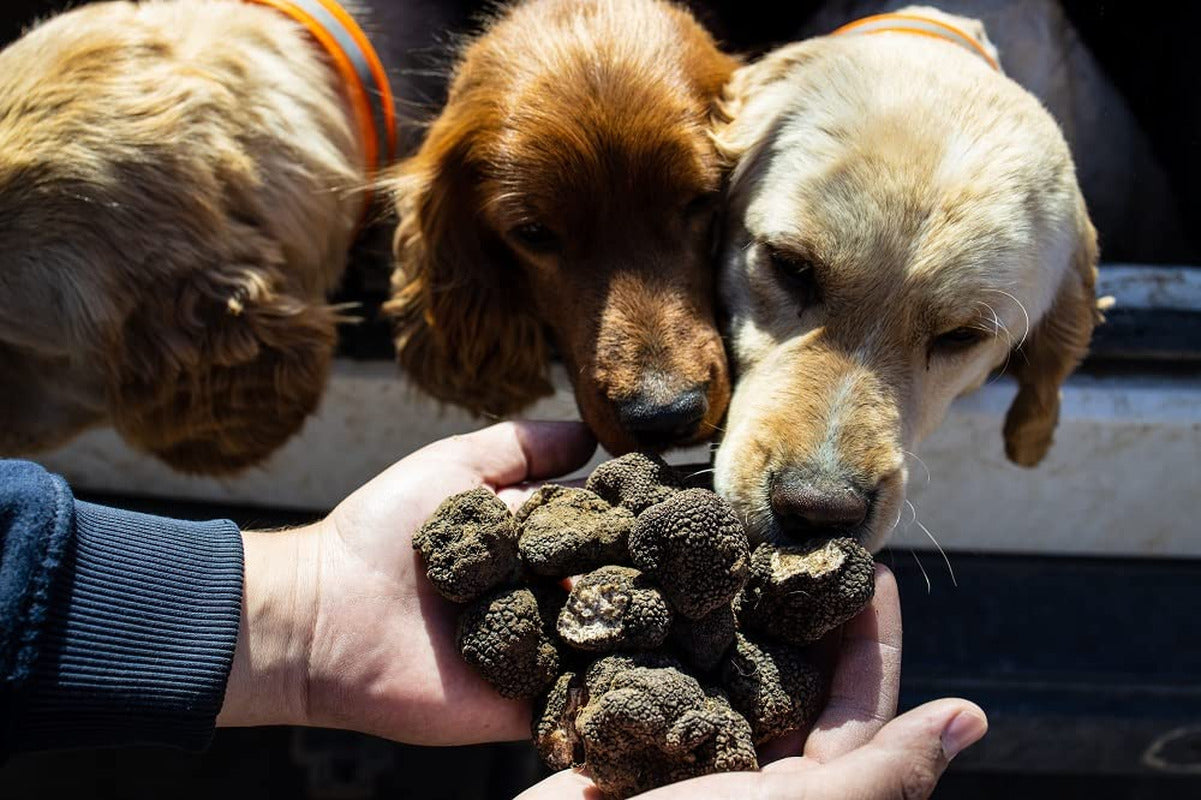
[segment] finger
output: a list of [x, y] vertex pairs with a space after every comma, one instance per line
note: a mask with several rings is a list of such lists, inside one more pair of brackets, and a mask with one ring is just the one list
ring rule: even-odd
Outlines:
[[565, 770], [555, 774], [531, 787], [519, 795], [515, 800], [600, 800], [601, 796], [592, 781], [576, 770]]
[[429, 446], [415, 454], [415, 460], [438, 462], [451, 462], [473, 472], [481, 482], [497, 487], [558, 476], [576, 469], [587, 463], [596, 447], [595, 439], [584, 425], [574, 422], [548, 422], [514, 421], [499, 424], [468, 434], [452, 437]]
[[867, 608], [844, 626], [827, 705], [812, 728], [804, 749], [804, 756], [824, 763], [864, 745], [895, 715], [900, 684], [902, 628], [899, 597], [895, 578], [885, 566], [876, 564], [876, 593]]
[[804, 800], [838, 800], [869, 797], [877, 800], [929, 798], [951, 759], [964, 749], [979, 740], [987, 732], [987, 717], [977, 705], [961, 699], [941, 699], [926, 704], [910, 711], [886, 724], [868, 744], [817, 769], [800, 773], [781, 770], [764, 773], [764, 798], [800, 798]]

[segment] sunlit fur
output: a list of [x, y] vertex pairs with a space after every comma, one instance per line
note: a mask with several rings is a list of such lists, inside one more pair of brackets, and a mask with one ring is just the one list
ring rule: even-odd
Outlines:
[[[900, 517], [907, 475], [903, 456], [940, 424], [952, 399], [979, 386], [994, 369], [1006, 363], [1021, 385], [1005, 424], [1006, 453], [1017, 463], [1033, 467], [1046, 454], [1058, 416], [1060, 384], [1082, 359], [1099, 316], [1094, 297], [1096, 238], [1077, 185], [1071, 156], [1055, 123], [1030, 95], [965, 49], [921, 35], [878, 34], [810, 40], [778, 50], [736, 74], [727, 96], [727, 122], [717, 136], [734, 169], [721, 259], [720, 298], [729, 316], [729, 340], [737, 379], [724, 438], [716, 458], [716, 487], [748, 518], [757, 537], [780, 538], [783, 532], [771, 515], [768, 488], [771, 475], [788, 466], [844, 480], [875, 499], [858, 535], [872, 549], [881, 546]], [[807, 306], [788, 288], [768, 258], [767, 244], [813, 270], [821, 297]], [[981, 331], [982, 341], [961, 350], [933, 344], [938, 336], [963, 326]], [[956, 21], [986, 44], [982, 27], [969, 20]]]
[[239, 2], [176, 1], [90, 4], [49, 20], [0, 54], [0, 421], [0, 455], [30, 454], [59, 444], [88, 427], [111, 422], [130, 443], [187, 472], [224, 473], [260, 462], [292, 435], [318, 403], [335, 345], [337, 316], [324, 299], [340, 279], [367, 183], [360, 145], [337, 78], [301, 27], [275, 10]]
[[[666, 396], [695, 384], [707, 384], [708, 412], [696, 438], [711, 436], [727, 405], [730, 390], [725, 358], [714, 320], [710, 225], [713, 204], [692, 202], [719, 190], [722, 170], [709, 134], [711, 115], [722, 88], [736, 65], [687, 11], [659, 0], [531, 0], [503, 13], [464, 51], [455, 72], [448, 103], [431, 127], [420, 151], [400, 168], [394, 186], [400, 215], [393, 299], [388, 307], [397, 324], [396, 346], [402, 366], [422, 388], [439, 398], [489, 416], [514, 413], [550, 391], [546, 369], [553, 347], [567, 366], [583, 416], [609, 450], [620, 453], [635, 444], [618, 419], [615, 405], [650, 387]], [[515, 227], [536, 222], [555, 232], [563, 247], [551, 252], [534, 251], [512, 235]]]

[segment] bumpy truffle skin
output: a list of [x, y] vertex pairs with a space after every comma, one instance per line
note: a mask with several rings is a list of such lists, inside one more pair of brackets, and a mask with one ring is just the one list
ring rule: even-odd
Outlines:
[[553, 770], [562, 770], [583, 764], [583, 749], [575, 728], [575, 716], [588, 696], [581, 676], [569, 671], [558, 678], [548, 693], [535, 708], [532, 727], [533, 739], [538, 752], [546, 765]]
[[746, 582], [749, 564], [749, 545], [745, 529], [730, 507], [714, 493], [701, 489], [689, 489], [678, 492], [663, 502], [649, 508], [639, 516], [630, 538], [630, 553], [635, 565], [656, 580], [669, 602], [677, 612], [691, 619], [698, 619], [731, 601]]
[[597, 697], [610, 689], [615, 678], [620, 674], [636, 668], [645, 668], [658, 669], [669, 668], [684, 672], [683, 664], [671, 656], [661, 652], [639, 652], [611, 654], [598, 659], [588, 666], [584, 674], [585, 686], [590, 697]]
[[666, 784], [713, 772], [755, 769], [757, 765], [749, 724], [720, 696], [707, 694], [695, 679], [673, 668], [658, 669], [638, 667], [615, 674], [606, 692], [592, 697], [576, 716], [576, 728], [585, 750], [587, 770], [605, 798], [624, 798]]
[[726, 604], [697, 620], [690, 620], [679, 615], [672, 628], [670, 639], [685, 661], [700, 672], [708, 672], [716, 668], [735, 640], [735, 616], [731, 604]]
[[729, 694], [729, 702], [750, 724], [756, 746], [811, 724], [816, 715], [822, 698], [823, 685], [820, 672], [809, 663], [800, 649], [785, 643], [755, 642], [740, 633], [722, 666], [722, 684]]
[[635, 452], [603, 463], [594, 470], [585, 486], [612, 504], [622, 506], [639, 515], [646, 509], [665, 500], [680, 489], [681, 481], [673, 468], [656, 455]]
[[453, 602], [468, 602], [513, 578], [519, 568], [517, 525], [503, 502], [483, 487], [449, 497], [413, 537], [413, 545], [421, 554], [426, 565], [427, 575], [438, 594]]
[[745, 628], [763, 633], [772, 638], [798, 645], [809, 644], [860, 612], [874, 594], [874, 568], [872, 556], [852, 539], [842, 538], [798, 546], [777, 547], [766, 543], [756, 549], [752, 558], [751, 574], [738, 604], [739, 621]]
[[457, 641], [461, 654], [502, 696], [512, 698], [533, 698], [548, 687], [557, 678], [560, 661], [559, 654], [550, 633], [555, 611], [546, 597], [538, 598], [530, 588], [502, 589], [484, 597], [465, 609], [460, 618]]
[[543, 487], [527, 501], [518, 514], [522, 521], [518, 547], [521, 559], [532, 572], [543, 576], [563, 577], [588, 571], [603, 565], [628, 562], [627, 551], [628, 538], [635, 521], [633, 514], [627, 509], [613, 506], [592, 492], [584, 489], [561, 487]]
[[636, 569], [619, 566], [609, 566], [593, 571], [576, 581], [559, 616], [557, 628], [559, 635], [566, 643], [580, 650], [600, 652], [653, 649], [659, 647], [669, 635], [673, 616], [661, 593]]

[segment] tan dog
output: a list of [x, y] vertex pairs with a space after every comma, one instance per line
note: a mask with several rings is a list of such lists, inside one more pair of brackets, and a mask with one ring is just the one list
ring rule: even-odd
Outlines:
[[57, 445], [89, 426], [110, 422], [131, 443], [186, 471], [223, 473], [259, 462], [295, 432], [318, 403], [336, 340], [337, 315], [324, 299], [342, 275], [348, 249], [364, 209], [371, 143], [344, 78], [301, 23], [261, 5], [221, 0], [90, 4], [44, 23], [0, 54], [0, 387], [0, 456], [30, 453]]
[[1057, 421], [1060, 385], [1084, 356], [1099, 315], [1094, 296], [1097, 241], [1076, 181], [1071, 154], [1053, 120], [1031, 96], [992, 66], [996, 56], [979, 23], [915, 7], [893, 26], [919, 30], [854, 30], [785, 47], [737, 73], [728, 95], [730, 122], [719, 131], [720, 144], [734, 166], [718, 290], [729, 313], [729, 340], [738, 377], [724, 440], [716, 458], [716, 487], [745, 515], [757, 537], [778, 540], [852, 534], [873, 549], [880, 547], [899, 519], [907, 479], [904, 456], [941, 422], [952, 399], [979, 386], [994, 369], [1006, 363], [1021, 387], [1005, 422], [1006, 453], [1018, 464], [1033, 466], [1045, 456]]
[[735, 66], [686, 10], [658, 0], [533, 0], [512, 8], [466, 49], [456, 70], [447, 103], [416, 156], [403, 165], [396, 186], [400, 217], [394, 299], [389, 307], [397, 322], [396, 343], [401, 363], [424, 389], [441, 399], [490, 415], [512, 414], [550, 391], [546, 370], [553, 345], [566, 363], [583, 417], [611, 452], [691, 442], [712, 435], [728, 401], [730, 380], [713, 313], [711, 222], [723, 173], [709, 134], [710, 114]]

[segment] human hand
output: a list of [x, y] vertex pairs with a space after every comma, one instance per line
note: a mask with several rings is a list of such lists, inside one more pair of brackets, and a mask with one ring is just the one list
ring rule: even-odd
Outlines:
[[[950, 759], [983, 736], [987, 728], [986, 716], [977, 706], [963, 699], [935, 700], [892, 720], [898, 699], [901, 658], [901, 615], [895, 578], [883, 565], [877, 565], [876, 593], [866, 610], [818, 645], [820, 660], [833, 659], [834, 669], [828, 703], [810, 731], [802, 731], [769, 744], [760, 755], [766, 764], [760, 772], [711, 775], [660, 788], [640, 796], [646, 800], [688, 800], [692, 798], [763, 798], [767, 800], [808, 800], [916, 798], [929, 796]], [[517, 800], [597, 800], [599, 795], [591, 781], [576, 771], [559, 772], [523, 793]]]
[[437, 442], [403, 459], [347, 498], [322, 522], [298, 530], [244, 534], [246, 579], [242, 627], [219, 726], [288, 724], [350, 729], [409, 743], [460, 744], [528, 738], [530, 704], [502, 698], [459, 657], [454, 640], [458, 608], [436, 595], [410, 542], [413, 534], [447, 496], [483, 485], [492, 488], [513, 508], [527, 493], [518, 484], [561, 475], [585, 464], [596, 444], [580, 424], [516, 422]]

